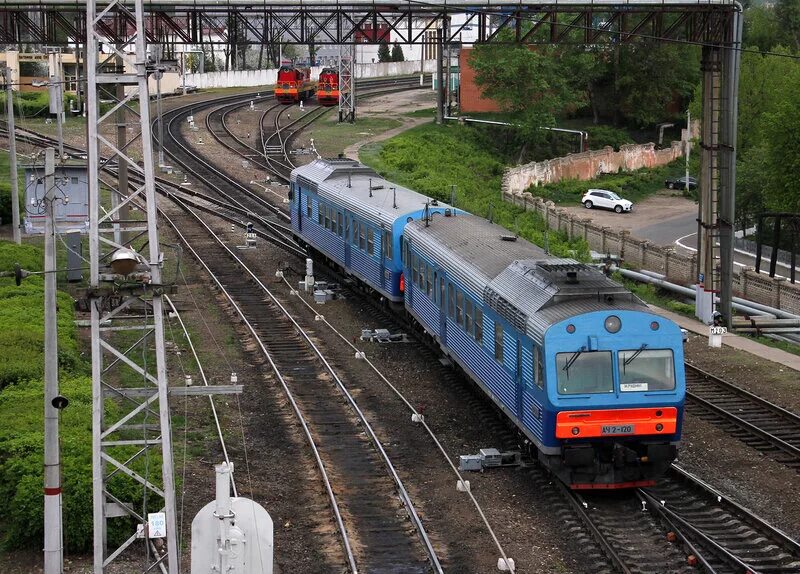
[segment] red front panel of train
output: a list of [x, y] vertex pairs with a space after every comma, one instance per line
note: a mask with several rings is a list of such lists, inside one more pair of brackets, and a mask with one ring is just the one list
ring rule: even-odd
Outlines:
[[557, 414], [555, 438], [566, 439], [598, 438], [615, 436], [619, 437], [641, 435], [661, 435], [668, 436], [676, 433], [678, 412], [676, 407], [649, 407], [643, 408], [576, 411], [562, 411]]

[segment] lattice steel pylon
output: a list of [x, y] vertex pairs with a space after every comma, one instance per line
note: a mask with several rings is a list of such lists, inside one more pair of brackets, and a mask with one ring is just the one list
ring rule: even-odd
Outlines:
[[339, 122], [348, 122], [353, 123], [355, 120], [356, 112], [355, 76], [356, 68], [356, 44], [341, 44], [338, 46], [339, 56]]
[[[162, 295], [167, 288], [162, 281], [164, 259], [159, 245], [147, 76], [149, 71], [147, 52], [143, 0], [135, 0], [133, 14], [130, 9], [131, 0], [104, 2], [103, 11], [97, 13], [97, 0], [88, 0], [86, 52], [89, 204], [90, 280], [88, 299], [90, 308], [93, 399], [93, 475], [94, 573], [100, 574], [124, 553], [128, 558], [137, 544], [141, 546], [141, 571], [179, 572], [175, 498], [163, 318]], [[128, 142], [141, 142], [141, 158], [132, 157], [130, 143], [120, 149], [103, 133], [112, 133], [117, 111], [121, 109], [141, 128]], [[126, 163], [136, 183], [124, 198], [117, 188], [101, 194], [100, 167]], [[127, 42], [115, 45], [106, 41], [108, 27], [104, 20], [122, 13], [137, 29]], [[146, 528], [149, 511], [166, 513], [166, 544], [140, 539]], [[136, 203], [146, 205], [144, 219], [119, 220], [120, 208]], [[102, 114], [98, 90], [103, 90], [103, 99], [115, 99], [115, 84], [125, 84], [127, 94]], [[113, 240], [118, 229], [142, 255], [133, 253]], [[109, 522], [120, 521], [113, 540], [109, 540]], [[142, 492], [142, 502], [135, 505], [127, 498]], [[106, 57], [99, 52], [100, 42], [113, 52]], [[127, 63], [124, 70], [116, 66], [117, 56]], [[160, 477], [155, 459], [161, 457]], [[135, 269], [122, 269], [127, 260]], [[112, 208], [110, 198], [118, 196]], [[109, 270], [108, 264], [120, 258]]]

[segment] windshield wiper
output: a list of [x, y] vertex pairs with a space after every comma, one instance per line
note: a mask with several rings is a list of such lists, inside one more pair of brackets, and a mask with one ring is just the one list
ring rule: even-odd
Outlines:
[[642, 346], [637, 350], [629, 357], [624, 360], [623, 365], [624, 366], [626, 366], [633, 362], [642, 352], [647, 346], [647, 344], [642, 344]]
[[562, 369], [568, 373], [569, 369], [581, 354], [585, 351], [586, 347], [584, 346], [573, 354]]

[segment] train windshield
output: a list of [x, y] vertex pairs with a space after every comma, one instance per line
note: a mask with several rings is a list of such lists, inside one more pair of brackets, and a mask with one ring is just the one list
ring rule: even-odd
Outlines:
[[612, 356], [610, 351], [579, 351], [556, 354], [558, 390], [559, 394], [588, 394], [613, 392]]
[[618, 356], [618, 367], [620, 375], [620, 390], [624, 392], [645, 391], [662, 391], [675, 389], [675, 375], [673, 353], [671, 349], [661, 349], [651, 350], [643, 348], [638, 349], [619, 351]]

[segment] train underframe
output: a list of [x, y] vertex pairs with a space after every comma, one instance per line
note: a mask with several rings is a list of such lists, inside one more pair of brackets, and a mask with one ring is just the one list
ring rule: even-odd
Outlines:
[[571, 488], [577, 490], [600, 489], [614, 489], [650, 486], [665, 473], [677, 455], [677, 445], [664, 441], [615, 441], [596, 443], [571, 444], [563, 446], [560, 454], [550, 455], [538, 451], [539, 460]]

